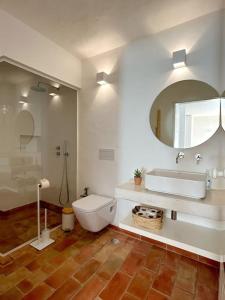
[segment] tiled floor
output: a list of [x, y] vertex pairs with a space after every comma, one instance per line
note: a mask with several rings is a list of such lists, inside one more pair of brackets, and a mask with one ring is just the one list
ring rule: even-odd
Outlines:
[[[39, 252], [28, 246], [15, 252], [1, 261], [2, 265], [0, 269], [0, 300], [12, 299], [14, 300], [21, 299], [36, 300], [51, 299], [57, 300], [71, 299], [126, 300], [149, 299], [158, 300], [168, 299], [179, 300], [216, 300], [218, 292], [218, 273], [217, 269], [189, 259], [172, 252], [169, 252], [150, 243], [139, 240], [111, 229], [107, 229], [97, 234], [88, 233], [76, 225], [75, 231], [65, 235], [59, 228], [53, 233], [56, 243], [41, 252]], [[111, 244], [112, 237], [120, 240], [119, 244]]]
[[[29, 206], [17, 211], [10, 213], [6, 215], [1, 214], [0, 221], [0, 253], [4, 254], [5, 253], [26, 242], [37, 236], [37, 215], [36, 204], [31, 210]], [[61, 214], [50, 210], [48, 210], [48, 227], [51, 228], [61, 224]], [[41, 209], [41, 220], [42, 226], [44, 223], [44, 209]]]

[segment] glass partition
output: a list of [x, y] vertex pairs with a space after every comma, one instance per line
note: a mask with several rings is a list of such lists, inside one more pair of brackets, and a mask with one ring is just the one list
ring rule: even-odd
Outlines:
[[[42, 207], [42, 222], [44, 217], [43, 210], [44, 206], [48, 208], [48, 226], [53, 227], [61, 223], [61, 205], [67, 205], [75, 199], [76, 187], [76, 105], [76, 91], [65, 86], [55, 87], [53, 82], [3, 61], [0, 65], [0, 138], [1, 142], [0, 153], [0, 253], [5, 253], [37, 236], [36, 219], [36, 186], [40, 179], [44, 177], [50, 181], [50, 187], [41, 193]], [[63, 180], [63, 169], [64, 171], [67, 163], [68, 176], [69, 196], [66, 188], [67, 183]]]

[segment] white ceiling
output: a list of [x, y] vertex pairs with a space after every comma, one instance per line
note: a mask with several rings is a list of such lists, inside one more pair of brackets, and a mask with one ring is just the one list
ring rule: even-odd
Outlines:
[[222, 4], [225, 0], [63, 0], [0, 0], [0, 8], [6, 11], [41, 33], [74, 55], [82, 57], [91, 57], [124, 45], [135, 39], [164, 30], [218, 10], [222, 8]]

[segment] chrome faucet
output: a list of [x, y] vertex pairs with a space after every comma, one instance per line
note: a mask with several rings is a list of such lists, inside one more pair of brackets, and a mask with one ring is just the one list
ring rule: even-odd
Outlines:
[[201, 154], [197, 153], [196, 152], [195, 157], [196, 162], [198, 165], [201, 159], [202, 161], [202, 157], [203, 158]]
[[183, 152], [179, 152], [177, 155], [176, 160], [176, 164], [178, 164], [180, 159], [183, 159], [184, 157], [184, 153]]

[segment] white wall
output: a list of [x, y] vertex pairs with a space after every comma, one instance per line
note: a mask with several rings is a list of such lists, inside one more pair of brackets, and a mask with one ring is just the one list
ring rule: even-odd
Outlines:
[[[196, 79], [204, 81], [210, 84], [218, 90], [220, 89], [220, 77], [219, 72], [220, 56], [220, 31], [221, 21], [218, 13], [178, 26], [170, 30], [163, 32], [154, 38], [146, 39], [132, 45], [127, 50], [122, 64], [121, 71], [123, 80], [121, 90], [121, 103], [120, 144], [119, 181], [125, 181], [134, 168], [143, 166], [149, 169], [156, 167], [202, 171], [208, 168], [220, 166], [219, 153], [221, 136], [219, 134], [201, 146], [185, 151], [185, 160], [177, 166], [175, 162], [175, 158], [178, 151], [164, 145], [156, 139], [149, 127], [149, 112], [152, 104], [157, 95], [167, 86], [177, 81], [185, 79]], [[186, 48], [188, 52], [188, 56], [187, 61], [188, 67], [174, 70], [172, 68], [170, 55], [174, 50]], [[200, 165], [196, 165], [194, 161], [194, 154], [198, 152], [204, 157]], [[131, 133], [135, 138], [135, 142], [131, 137]]]
[[[116, 184], [129, 180], [135, 168], [145, 167], [146, 169], [159, 168], [166, 168], [203, 171], [207, 168], [221, 167], [221, 160], [225, 160], [221, 150], [225, 148], [225, 133], [221, 130], [212, 138], [201, 146], [185, 151], [185, 160], [177, 166], [175, 160], [178, 151], [164, 145], [157, 140], [150, 129], [149, 120], [149, 114], [152, 103], [158, 94], [167, 86], [177, 81], [185, 79], [196, 79], [204, 81], [210, 84], [220, 92], [225, 88], [221, 86], [220, 81], [221, 63], [220, 59], [221, 51], [221, 13], [215, 13], [178, 26], [174, 28], [134, 42], [126, 47], [83, 61], [83, 88], [80, 96], [79, 107], [79, 180], [78, 186], [80, 191], [85, 185], [90, 187], [92, 192], [108, 195], [113, 195]], [[185, 47], [188, 51], [187, 68], [173, 70], [172, 65], [171, 52]], [[98, 148], [109, 148], [116, 149], [116, 162], [98, 161]], [[111, 84], [99, 87], [96, 86], [96, 74], [99, 70], [110, 73]], [[194, 155], [197, 151], [203, 155], [203, 161], [197, 166], [194, 160]]]
[[[84, 76], [82, 82], [83, 87], [81, 91], [78, 106], [78, 143], [79, 147], [78, 168], [78, 193], [86, 186], [97, 193], [108, 195], [113, 193], [113, 188], [117, 183], [116, 176], [117, 170], [118, 128], [119, 106], [118, 75], [118, 60], [121, 54], [121, 49], [97, 57], [90, 60], [86, 60], [83, 64], [83, 72]], [[98, 158], [98, 152], [100, 148], [112, 149], [116, 150], [116, 161], [100, 161]], [[96, 84], [96, 73], [103, 71], [111, 74], [110, 79], [112, 84], [99, 87]]]
[[39, 33], [15, 18], [1, 10], [0, 11], [0, 57], [5, 56], [40, 72], [44, 73], [63, 82], [67, 83], [75, 87], [81, 88], [81, 63], [79, 59], [75, 57]]
[[[67, 158], [67, 169], [70, 197], [70, 201], [73, 202], [76, 198], [77, 149], [77, 96], [76, 91], [63, 86], [61, 89], [60, 95], [48, 100], [45, 104], [45, 127], [43, 131], [44, 139], [42, 146], [42, 175], [50, 180], [51, 186], [49, 189], [43, 190], [42, 199], [53, 204], [59, 205], [59, 202], [58, 202], [63, 173], [66, 167], [65, 162], [65, 156], [63, 155], [65, 151], [64, 147], [66, 142], [67, 151], [69, 155]], [[63, 187], [62, 191], [61, 200], [64, 204], [67, 201], [65, 172], [64, 175]], [[56, 155], [56, 146], [60, 146], [61, 156]]]

